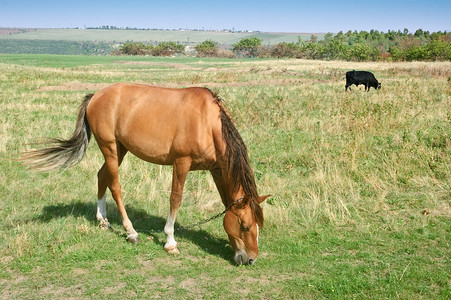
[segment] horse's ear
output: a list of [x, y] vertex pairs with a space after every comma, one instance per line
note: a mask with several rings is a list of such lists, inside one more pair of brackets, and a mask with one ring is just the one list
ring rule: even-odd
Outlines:
[[271, 196], [269, 193], [268, 195], [260, 196], [259, 195], [258, 203], [262, 203], [265, 199]]

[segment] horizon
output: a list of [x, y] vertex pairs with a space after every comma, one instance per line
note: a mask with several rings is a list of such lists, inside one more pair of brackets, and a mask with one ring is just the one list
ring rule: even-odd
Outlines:
[[178, 0], [172, 1], [170, 7], [166, 4], [151, 1], [137, 0], [125, 3], [115, 0], [111, 0], [67, 2], [51, 0], [36, 1], [24, 0], [0, 0], [0, 28], [31, 28], [36, 29], [79, 28], [109, 26], [149, 29], [221, 31], [225, 29], [235, 31], [253, 31], [277, 33], [335, 33], [339, 32], [376, 30], [382, 32], [403, 30], [406, 28], [411, 32], [421, 29], [426, 32], [451, 31], [451, 1], [396, 1], [380, 0], [377, 5], [356, 7], [352, 5], [347, 6], [330, 0], [310, 2], [289, 0], [282, 0], [275, 3], [267, 1], [241, 1], [231, 0], [226, 3], [222, 3], [194, 0], [188, 3]]
[[[383, 31], [375, 29], [365, 30], [349, 30], [345, 31], [341, 30], [334, 32], [294, 32], [272, 31], [248, 30], [245, 29], [241, 30], [237, 30], [225, 28], [221, 29], [209, 29], [187, 28], [151, 28], [125, 27], [121, 27], [113, 25], [101, 25], [97, 27], [86, 27], [82, 28], [78, 27], [10, 27], [0, 26], [0, 29], [26, 29], [49, 30], [56, 29], [79, 30], [116, 30], [159, 31], [192, 31], [219, 32], [242, 33], [250, 33], [254, 32], [259, 33], [281, 34], [306, 35], [310, 34], [315, 35], [324, 35], [328, 33], [336, 34], [340, 32], [345, 33], [350, 31], [353, 32], [357, 31], [358, 32], [365, 31], [369, 32], [373, 30], [381, 33], [396, 32], [400, 31], [402, 32], [407, 29], [409, 34], [413, 34], [420, 29], [424, 31], [428, 31], [429, 30], [423, 30], [423, 28], [417, 28], [412, 30], [407, 28], [399, 29], [394, 30], [389, 28], [387, 31]], [[451, 31], [445, 30], [438, 30], [436, 31], [429, 31], [431, 33], [438, 32], [448, 33]], [[110, 28], [102, 28], [107, 26]]]

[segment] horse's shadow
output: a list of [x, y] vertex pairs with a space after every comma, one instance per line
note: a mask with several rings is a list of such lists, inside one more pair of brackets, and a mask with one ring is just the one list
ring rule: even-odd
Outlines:
[[[70, 216], [77, 217], [83, 217], [95, 227], [98, 222], [95, 215], [96, 209], [95, 203], [88, 203], [79, 201], [67, 204], [63, 203], [45, 206], [42, 211], [41, 215], [34, 218], [34, 221], [47, 222], [57, 218], [62, 218]], [[225, 247], [229, 242], [224, 239], [216, 237], [197, 227], [198, 228], [178, 230], [176, 234], [180, 237], [187, 239], [196, 244], [202, 249], [208, 253], [219, 257], [232, 263], [231, 259], [233, 252], [230, 247]], [[141, 209], [137, 209], [130, 206], [126, 206], [127, 212], [130, 219], [133, 223], [135, 230], [139, 233], [151, 236], [156, 243], [161, 244], [162, 248], [165, 242], [161, 237], [162, 230], [166, 222], [164, 218], [157, 216], [151, 215]], [[122, 226], [121, 218], [116, 210], [108, 210], [108, 219], [110, 223]], [[120, 236], [125, 236], [124, 231], [112, 230]], [[176, 231], [178, 226], [177, 222], [175, 226]]]

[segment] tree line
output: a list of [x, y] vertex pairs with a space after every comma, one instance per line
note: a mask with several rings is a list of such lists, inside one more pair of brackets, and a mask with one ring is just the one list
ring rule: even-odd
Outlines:
[[161, 42], [157, 45], [142, 43], [144, 42], [128, 42], [121, 45], [119, 49], [113, 50], [112, 55], [130, 55], [153, 56], [170, 56], [179, 54], [183, 54], [185, 51], [185, 46], [172, 41], [167, 42]]
[[284, 42], [273, 45], [263, 45], [263, 41], [257, 37], [244, 38], [232, 45], [219, 44], [210, 39], [196, 45], [186, 46], [186, 43], [176, 42], [145, 43], [141, 42], [129, 42], [119, 45], [115, 42], [110, 42], [27, 40], [0, 39], [0, 53], [30, 53], [96, 55], [132, 55], [155, 56], [192, 55], [203, 57], [221, 57], [228, 58], [247, 57], [270, 58], [292, 58], [359, 61], [427, 61], [446, 60], [451, 61], [451, 32], [430, 32], [419, 29], [412, 34], [406, 29], [402, 31], [396, 31], [380, 32], [376, 30], [340, 32], [336, 34], [328, 33], [319, 41], [317, 36], [312, 35], [309, 40], [303, 40], [299, 37], [297, 42], [288, 43]]
[[[228, 49], [211, 40], [207, 40], [195, 46], [196, 55], [202, 57], [227, 57], [290, 58], [360, 61], [376, 61], [380, 60], [391, 61], [422, 61], [451, 60], [451, 33], [441, 31], [432, 33], [419, 29], [411, 34], [407, 29], [395, 31], [381, 32], [376, 30], [366, 31], [353, 31], [326, 34], [323, 40], [319, 41], [316, 36], [312, 35], [309, 41], [301, 41], [288, 43], [284, 42], [271, 46], [262, 45], [262, 40], [257, 37], [244, 38]], [[112, 54], [127, 55], [142, 55], [165, 56], [185, 53], [185, 47], [175, 42], [163, 42], [156, 45], [129, 42], [124, 44]]]

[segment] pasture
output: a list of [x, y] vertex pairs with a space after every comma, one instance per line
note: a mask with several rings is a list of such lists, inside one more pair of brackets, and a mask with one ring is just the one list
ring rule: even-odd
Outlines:
[[[368, 63], [325, 61], [132, 57], [98, 57], [31, 55], [0, 55], [0, 299], [83, 299], [87, 298], [130, 299], [159, 298], [204, 299], [344, 299], [449, 299], [451, 295], [450, 263], [451, 219], [451, 63]], [[137, 245], [127, 243], [116, 206], [108, 191], [107, 208], [111, 230], [102, 230], [95, 219], [97, 172], [104, 160], [94, 140], [90, 143], [86, 157], [79, 165], [64, 171], [40, 174], [28, 170], [15, 160], [40, 137], [69, 137], [73, 131], [78, 107], [86, 93], [95, 91], [116, 82], [136, 82], [169, 87], [206, 86], [220, 93], [247, 146], [260, 194], [272, 194], [262, 205], [266, 223], [260, 234], [260, 252], [256, 265], [235, 267], [232, 262], [233, 253], [220, 219], [175, 234], [182, 254], [169, 256], [163, 249], [165, 236], [162, 230], [167, 217], [172, 168], [148, 164], [128, 154], [119, 168], [125, 206], [140, 239]], [[189, 173], [175, 227], [195, 223], [224, 210], [209, 172], [198, 171]], [[373, 71], [383, 89], [366, 93], [361, 86], [345, 93], [345, 72], [352, 69]]]

